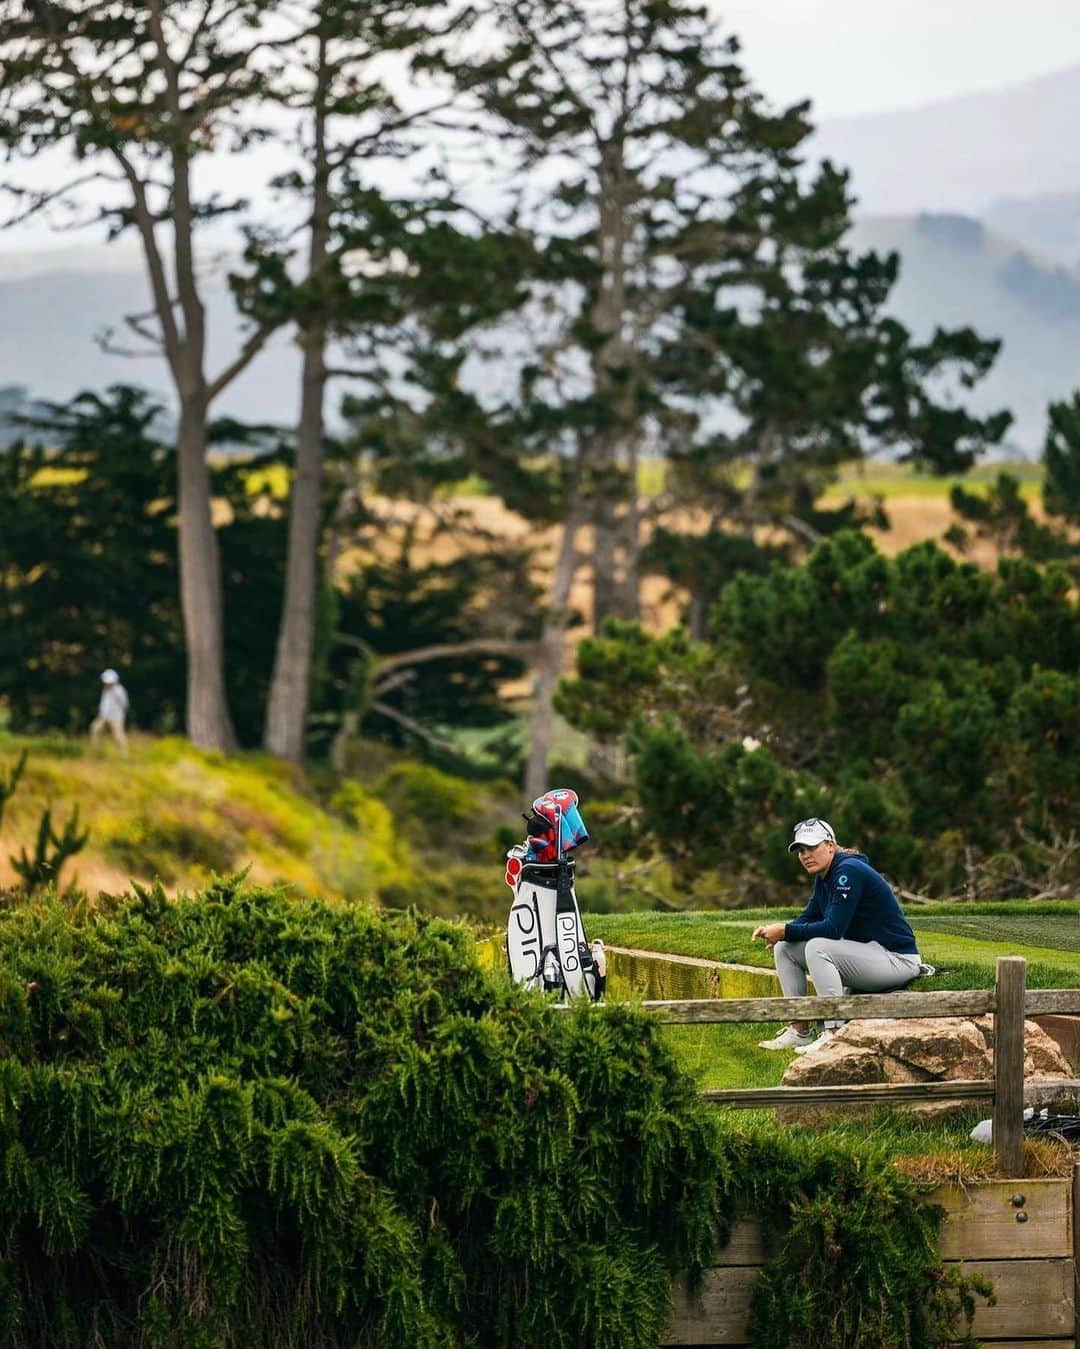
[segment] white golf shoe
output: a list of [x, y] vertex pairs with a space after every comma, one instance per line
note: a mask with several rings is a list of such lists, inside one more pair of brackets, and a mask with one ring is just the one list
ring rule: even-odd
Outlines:
[[772, 1039], [759, 1042], [759, 1047], [769, 1051], [795, 1049], [798, 1053], [809, 1047], [815, 1042], [815, 1036], [812, 1030], [804, 1033], [796, 1030], [792, 1026], [788, 1026], [785, 1030]]

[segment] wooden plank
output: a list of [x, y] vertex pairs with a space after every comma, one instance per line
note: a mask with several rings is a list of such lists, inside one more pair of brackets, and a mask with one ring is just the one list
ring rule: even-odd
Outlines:
[[1020, 1337], [1067, 1338], [1073, 1334], [1075, 1322], [1074, 1262], [1070, 1259], [961, 1261], [964, 1271], [982, 1273], [993, 1281], [997, 1301], [993, 1306], [977, 1296], [973, 1332], [977, 1338], [989, 1340]]
[[[1074, 1319], [1073, 1264], [1071, 1259], [962, 1261], [965, 1271], [981, 1273], [993, 1281], [997, 1301], [993, 1306], [977, 1297], [973, 1333], [981, 1340], [993, 1342], [1025, 1335], [1062, 1345], [1071, 1343]], [[732, 1346], [749, 1344], [748, 1322], [752, 1293], [760, 1271], [751, 1265], [706, 1270], [697, 1293], [691, 1294], [682, 1282], [676, 1283], [674, 1315], [662, 1342], [666, 1346]], [[1024, 1342], [1033, 1349], [1031, 1337]]]
[[[1010, 1340], [985, 1340], [981, 1342], [989, 1349], [1077, 1349], [1077, 1340], [1071, 1336], [1067, 1338]], [[752, 1345], [744, 1342], [740, 1345], [724, 1344], [723, 1349], [755, 1349]], [[693, 1349], [715, 1349], [717, 1342], [695, 1345]], [[675, 1343], [672, 1341], [663, 1341], [665, 1345]]]
[[1073, 1336], [1063, 1339], [1057, 1338], [1053, 1339], [1023, 1340], [1000, 1340], [996, 1339], [983, 1342], [990, 1345], [992, 1349], [1076, 1349], [1076, 1341]]
[[1080, 1342], [1080, 1158], [1074, 1162], [1072, 1181], [1072, 1198], [1071, 1211], [1074, 1269], [1075, 1305], [1074, 1313], [1075, 1319], [1074, 1337]]
[[746, 1217], [733, 1221], [729, 1242], [716, 1253], [715, 1266], [722, 1267], [749, 1265], [757, 1266], [763, 1263], [765, 1256], [762, 1227], [758, 1218]]
[[759, 1022], [832, 1019], [882, 1019], [924, 1017], [978, 1016], [994, 1010], [994, 990], [985, 989], [963, 991], [945, 990], [920, 993], [856, 994], [837, 997], [802, 997], [722, 998], [643, 1001], [642, 1008], [655, 1013], [661, 1021], [684, 1024], [703, 1022]]
[[928, 1202], [944, 1207], [948, 1215], [939, 1237], [938, 1250], [944, 1260], [1002, 1259], [1071, 1258], [1073, 1251], [1070, 1196], [1070, 1181], [1062, 1179], [1024, 1180], [983, 1183], [970, 1187], [945, 1185], [928, 1196]]
[[835, 1086], [795, 1086], [766, 1088], [716, 1089], [702, 1092], [703, 1099], [710, 1103], [738, 1108], [774, 1107], [780, 1105], [797, 1107], [824, 1104], [845, 1105], [863, 1105], [870, 1104], [899, 1105], [930, 1101], [980, 1099], [993, 1100], [995, 1084], [988, 1080], [956, 1080], [940, 1082], [908, 1083], [878, 1083]]
[[1080, 1014], [1080, 988], [1071, 989], [1027, 990], [1025, 997], [1025, 1014], [1029, 1017], [1036, 1015], [1051, 1014], [1076, 1015]]
[[683, 1281], [677, 1281], [674, 1288], [674, 1315], [661, 1343], [666, 1346], [726, 1346], [747, 1344], [749, 1315], [752, 1294], [759, 1274], [758, 1268], [751, 1266], [707, 1269], [698, 1290], [691, 1295]]
[[997, 957], [996, 970], [993, 1059], [994, 1063], [993, 1147], [998, 1168], [1006, 1176], [1018, 1177], [1023, 1175], [1022, 1149], [1023, 1133], [1024, 1058], [1024, 1011], [1026, 959], [1016, 956]]

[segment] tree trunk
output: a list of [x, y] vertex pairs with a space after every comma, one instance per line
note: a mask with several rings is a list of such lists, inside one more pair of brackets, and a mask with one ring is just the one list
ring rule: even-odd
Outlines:
[[525, 796], [530, 802], [547, 789], [548, 764], [553, 738], [553, 699], [555, 687], [562, 670], [570, 591], [577, 564], [576, 542], [581, 520], [573, 506], [564, 527], [552, 583], [552, 590], [539, 642], [535, 670], [534, 698], [529, 730], [529, 747], [525, 773]]
[[624, 334], [628, 237], [626, 211], [626, 179], [623, 143], [617, 136], [603, 146], [598, 195], [598, 253], [602, 271], [590, 320], [600, 339], [593, 360], [593, 373], [598, 399], [610, 399], [610, 424], [596, 433], [587, 452], [593, 472], [593, 607], [594, 629], [608, 617], [627, 618], [637, 611], [637, 597], [630, 604], [627, 589], [636, 583], [637, 540], [629, 538], [638, 528], [637, 508], [630, 508], [637, 486], [633, 477], [625, 490], [620, 475], [634, 472], [637, 431], [631, 372], [634, 357]]
[[[303, 370], [295, 474], [291, 492], [284, 597], [264, 727], [264, 746], [269, 753], [297, 763], [302, 761], [310, 691], [311, 664], [314, 635], [324, 457], [324, 416], [327, 327], [318, 321], [302, 332]], [[314, 146], [308, 275], [316, 278], [325, 268], [329, 244], [330, 176], [326, 136], [326, 103], [330, 74], [326, 36], [319, 39], [318, 75], [314, 95]]]
[[264, 747], [272, 754], [294, 762], [302, 760], [310, 686], [311, 659], [314, 636], [324, 452], [323, 421], [325, 386], [325, 333], [321, 330], [309, 333], [304, 345], [301, 413], [298, 434], [295, 476], [291, 491], [286, 572], [282, 611], [264, 728]]
[[212, 522], [210, 480], [205, 458], [206, 408], [197, 399], [182, 406], [177, 441], [178, 467], [179, 561], [181, 600], [187, 656], [186, 716], [188, 737], [195, 746], [228, 752], [237, 742], [228, 709], [224, 675], [224, 629], [220, 558], [216, 532]]

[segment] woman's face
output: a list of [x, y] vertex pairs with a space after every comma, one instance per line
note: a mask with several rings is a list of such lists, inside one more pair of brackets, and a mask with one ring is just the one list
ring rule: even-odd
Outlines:
[[827, 871], [831, 863], [836, 850], [836, 844], [829, 841], [825, 841], [812, 847], [807, 845], [799, 845], [796, 850], [799, 860], [807, 872], [813, 875]]

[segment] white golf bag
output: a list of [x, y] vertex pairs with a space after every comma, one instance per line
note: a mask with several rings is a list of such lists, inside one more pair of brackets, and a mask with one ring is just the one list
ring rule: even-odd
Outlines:
[[514, 892], [507, 928], [507, 954], [511, 978], [527, 987], [545, 991], [564, 999], [585, 996], [595, 1001], [602, 996], [606, 982], [606, 959], [601, 942], [587, 943], [575, 890], [575, 862], [565, 852], [588, 838], [577, 808], [577, 795], [562, 788], [538, 798], [528, 819], [529, 841], [510, 849], [507, 855], [506, 880]]

